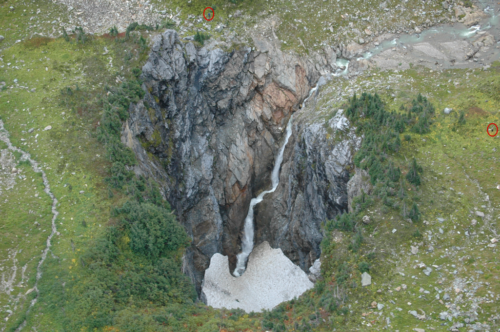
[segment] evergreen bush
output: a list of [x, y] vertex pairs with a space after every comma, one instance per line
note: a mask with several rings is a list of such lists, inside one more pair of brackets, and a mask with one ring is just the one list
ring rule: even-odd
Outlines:
[[197, 31], [195, 35], [194, 40], [199, 43], [199, 44], [203, 46], [205, 41], [209, 39], [210, 37], [210, 35], [202, 32]]

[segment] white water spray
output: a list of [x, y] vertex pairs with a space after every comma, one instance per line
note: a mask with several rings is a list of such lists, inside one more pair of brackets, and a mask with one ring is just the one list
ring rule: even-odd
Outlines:
[[[254, 207], [263, 200], [264, 196], [269, 193], [273, 193], [279, 185], [279, 174], [283, 158], [284, 151], [292, 132], [292, 126], [293, 114], [290, 118], [286, 128], [286, 135], [285, 140], [279, 151], [271, 176], [272, 184], [272, 189], [263, 192], [255, 198], [251, 200], [248, 213], [245, 219], [244, 227], [244, 231], [242, 239], [242, 252], [237, 255], [237, 265], [233, 274], [236, 278], [240, 276], [245, 272], [245, 267], [248, 257], [252, 251], [254, 246]], [[317, 89], [320, 84], [318, 83], [310, 92], [307, 98], [303, 101], [304, 106], [307, 101]]]

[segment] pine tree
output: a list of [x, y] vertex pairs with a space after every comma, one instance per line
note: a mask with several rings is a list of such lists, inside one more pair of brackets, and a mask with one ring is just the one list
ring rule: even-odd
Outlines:
[[410, 169], [407, 175], [406, 174], [406, 179], [411, 183], [417, 186], [421, 184], [421, 181], [419, 173], [422, 173], [422, 166], [418, 165], [415, 158], [413, 158], [413, 159], [409, 166]]
[[401, 173], [399, 167], [397, 168], [395, 168], [392, 162], [390, 162], [387, 174], [388, 178], [393, 182], [398, 182], [400, 178]]
[[416, 222], [420, 220], [421, 216], [421, 214], [416, 203], [414, 201], [412, 208], [409, 213], [409, 216], [412, 221]]
[[70, 41], [70, 39], [65, 29], [66, 28], [62, 28], [62, 35], [65, 41], [68, 42]]
[[116, 37], [118, 34], [118, 28], [117, 30], [116, 26], [113, 26], [110, 30], [110, 36]]

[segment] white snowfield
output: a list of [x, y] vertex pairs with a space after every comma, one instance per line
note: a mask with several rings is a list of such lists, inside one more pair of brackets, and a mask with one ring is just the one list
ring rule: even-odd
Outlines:
[[240, 308], [248, 312], [260, 312], [265, 309], [269, 310], [282, 302], [298, 297], [313, 286], [306, 273], [288, 259], [283, 253], [281, 249], [272, 249], [267, 241], [262, 243], [253, 250], [249, 257], [247, 268], [244, 274], [237, 278], [231, 275], [227, 257], [217, 253], [212, 256], [209, 268], [205, 272], [205, 277], [202, 287], [202, 292], [206, 295], [207, 305], [217, 308], [224, 308], [231, 309]]

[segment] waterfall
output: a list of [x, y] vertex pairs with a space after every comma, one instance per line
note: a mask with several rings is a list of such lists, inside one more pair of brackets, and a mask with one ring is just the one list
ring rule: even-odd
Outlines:
[[[279, 174], [283, 158], [284, 151], [292, 132], [293, 114], [290, 118], [286, 128], [286, 137], [280, 149], [271, 175], [272, 185], [271, 189], [263, 192], [255, 198], [251, 200], [248, 213], [245, 219], [243, 236], [242, 241], [242, 252], [237, 255], [237, 265], [233, 274], [236, 278], [240, 276], [245, 272], [245, 267], [248, 257], [252, 251], [254, 246], [254, 207], [261, 202], [266, 194], [274, 192], [278, 186], [279, 182]], [[319, 85], [324, 84], [324, 79], [322, 80], [311, 90], [308, 96], [304, 101], [303, 106], [307, 101], [317, 89]]]

